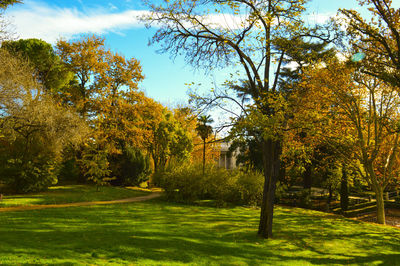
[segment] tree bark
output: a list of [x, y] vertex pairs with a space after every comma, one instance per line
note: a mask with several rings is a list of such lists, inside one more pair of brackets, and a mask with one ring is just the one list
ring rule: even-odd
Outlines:
[[382, 187], [379, 183], [375, 174], [373, 166], [371, 162], [367, 162], [369, 163], [364, 163], [364, 165], [370, 177], [371, 182], [371, 186], [373, 190], [375, 193], [376, 202], [377, 206], [377, 223], [381, 224], [385, 224], [385, 217], [384, 196], [384, 187]]
[[155, 173], [159, 172], [158, 171], [158, 160], [159, 159], [155, 158], [155, 156], [153, 156], [154, 170]]
[[306, 189], [310, 189], [311, 191], [312, 183], [312, 164], [308, 163], [306, 163], [305, 168], [305, 170], [303, 174], [303, 188]]
[[377, 211], [377, 222], [380, 224], [385, 224], [385, 211], [384, 204], [383, 189], [379, 188], [377, 188], [375, 192], [376, 193]]
[[203, 141], [203, 177], [205, 173], [205, 159], [206, 145], [205, 138]]
[[259, 225], [258, 233], [261, 237], [268, 238], [272, 237], [273, 214], [275, 195], [276, 183], [279, 177], [281, 159], [280, 158], [282, 151], [281, 140], [276, 140], [269, 139], [263, 141], [263, 152], [264, 174], [265, 178], [263, 194], [263, 198], [261, 206], [260, 222]]
[[340, 191], [340, 204], [342, 211], [347, 211], [349, 203], [348, 184], [347, 172], [346, 171], [345, 165], [343, 165], [342, 168], [342, 175]]

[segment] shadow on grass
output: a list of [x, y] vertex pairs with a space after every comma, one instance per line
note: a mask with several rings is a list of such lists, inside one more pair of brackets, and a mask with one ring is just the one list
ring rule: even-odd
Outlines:
[[59, 209], [0, 214], [0, 234], [2, 238], [0, 248], [0, 263], [36, 264], [103, 264], [107, 263], [122, 264], [127, 263], [150, 264], [248, 264], [252, 265], [267, 264], [369, 264], [398, 265], [400, 261], [400, 230], [375, 226], [306, 210], [278, 208], [275, 215], [275, 239], [265, 240], [256, 236], [259, 211], [244, 208], [222, 209], [164, 203], [157, 201], [130, 204]]
[[91, 185], [71, 185], [69, 186], [58, 186], [50, 187], [48, 191], [37, 193], [18, 195], [5, 196], [3, 200], [0, 203], [0, 208], [4, 207], [8, 207], [32, 205], [37, 205], [58, 204], [80, 202], [92, 201], [113, 200], [147, 195], [147, 192], [117, 187], [101, 187], [99, 192], [96, 187]]

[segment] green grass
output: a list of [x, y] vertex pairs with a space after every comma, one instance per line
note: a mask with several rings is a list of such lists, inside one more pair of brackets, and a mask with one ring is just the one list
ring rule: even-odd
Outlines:
[[69, 186], [56, 186], [50, 187], [48, 191], [39, 193], [19, 195], [4, 196], [2, 201], [0, 201], [0, 208], [7, 207], [52, 204], [57, 204], [77, 202], [96, 201], [120, 199], [146, 195], [147, 193], [130, 189], [114, 187], [101, 187], [100, 191], [96, 191], [96, 187], [89, 185], [71, 185]]
[[291, 208], [277, 207], [274, 220], [274, 239], [265, 240], [256, 236], [259, 210], [240, 207], [224, 209], [196, 206], [181, 205], [152, 200], [154, 201], [61, 209], [49, 209], [19, 212], [8, 212], [0, 213], [0, 264], [23, 264], [36, 265], [47, 264], [70, 265], [119, 265], [123, 264], [156, 265], [180, 264], [221, 265], [318, 265], [322, 264], [337, 265], [400, 265], [400, 230], [394, 228], [374, 225], [342, 218], [314, 211]]

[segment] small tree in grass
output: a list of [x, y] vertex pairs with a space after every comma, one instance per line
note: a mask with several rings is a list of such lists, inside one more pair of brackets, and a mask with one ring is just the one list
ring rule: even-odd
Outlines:
[[93, 146], [87, 146], [87, 149], [83, 150], [83, 155], [81, 161], [81, 163], [84, 169], [86, 178], [96, 184], [96, 191], [99, 191], [99, 187], [102, 186], [107, 185], [110, 181], [114, 179], [109, 177], [111, 171], [109, 168], [109, 163], [107, 159], [107, 153], [105, 150], [97, 149]]
[[213, 120], [210, 116], [210, 115], [203, 115], [198, 118], [198, 122], [196, 128], [196, 130], [203, 141], [203, 176], [205, 172], [205, 156], [206, 142], [207, 138], [209, 138], [212, 133], [212, 127], [208, 124], [213, 122]]

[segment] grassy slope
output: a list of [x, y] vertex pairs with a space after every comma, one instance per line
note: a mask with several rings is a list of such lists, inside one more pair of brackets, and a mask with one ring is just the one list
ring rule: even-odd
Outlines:
[[100, 191], [96, 191], [96, 187], [88, 185], [72, 185], [68, 186], [58, 186], [50, 187], [48, 191], [39, 193], [9, 196], [5, 196], [1, 202], [0, 200], [0, 207], [8, 207], [30, 205], [55, 204], [78, 202], [93, 201], [110, 200], [127, 198], [146, 195], [147, 193], [124, 188], [112, 187], [101, 187]]
[[0, 213], [0, 263], [9, 264], [76, 264], [115, 265], [136, 263], [141, 265], [158, 264], [189, 264], [218, 265], [222, 264], [249, 265], [270, 264], [274, 265], [345, 264], [372, 264], [400, 265], [400, 230], [393, 228], [368, 224], [307, 210], [278, 207], [275, 213], [275, 239], [265, 240], [255, 237], [259, 211], [251, 209], [243, 208], [222, 209], [171, 204], [158, 201], [114, 205], [41, 210], [35, 211]]

